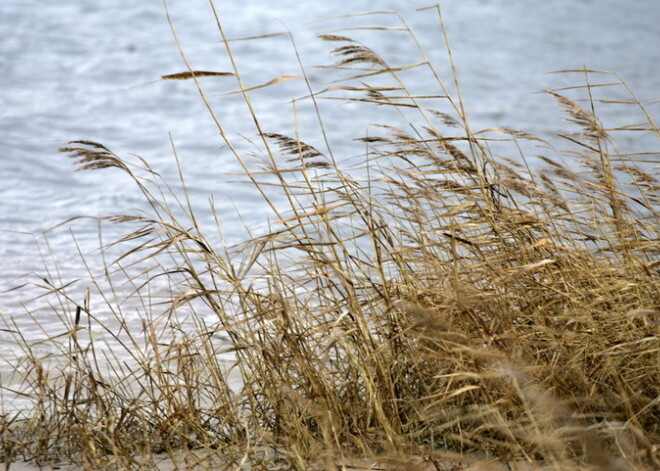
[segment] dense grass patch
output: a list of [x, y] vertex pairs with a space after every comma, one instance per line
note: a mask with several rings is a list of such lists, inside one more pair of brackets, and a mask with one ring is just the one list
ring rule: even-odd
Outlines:
[[[660, 133], [634, 94], [617, 104], [638, 108], [647, 121], [613, 129], [603, 126], [594, 111], [607, 102], [593, 96], [595, 87], [628, 90], [613, 74], [582, 70], [583, 83], [569, 92], [582, 94], [583, 102], [564, 91], [548, 91], [574, 125], [573, 133], [560, 135], [564, 150], [518, 129], [473, 130], [467, 122], [455, 75], [446, 86], [420, 50], [420, 63], [394, 67], [367, 46], [339, 33], [319, 36], [329, 44], [346, 81], [316, 91], [303, 73], [312, 104], [326, 97], [341, 97], [363, 106], [401, 110], [401, 125], [375, 127], [379, 131], [361, 139], [365, 153], [352, 159], [350, 172], [328, 147], [312, 146], [294, 129], [290, 135], [269, 132], [254, 111], [242, 118], [254, 121], [258, 166], [238, 149], [202, 92], [226, 145], [275, 216], [267, 230], [234, 249], [218, 245], [199, 224], [181, 179], [182, 195], [172, 191], [145, 162], [125, 160], [100, 143], [76, 140], [62, 149], [81, 170], [120, 169], [141, 189], [152, 210], [151, 215], [118, 215], [106, 219], [126, 226], [125, 255], [109, 263], [103, 279], [92, 279], [92, 287], [114, 322], [91, 309], [89, 297], [49, 279], [41, 282], [66, 331], [48, 341], [65, 356], [61, 370], [49, 370], [30, 340], [15, 332], [28, 360], [17, 367], [34, 407], [27, 415], [6, 413], [0, 421], [3, 459], [71, 459], [89, 468], [116, 467], [122, 469], [149, 465], [153, 453], [168, 452], [186, 468], [194, 464], [235, 469], [249, 462], [253, 469], [355, 469], [360, 458], [390, 469], [442, 469], [441, 463], [482, 464], [489, 461], [551, 469], [658, 469], [660, 363], [658, 257], [658, 181], [649, 169], [649, 155], [626, 154], [615, 145], [617, 132]], [[437, 77], [437, 95], [418, 95], [403, 76], [411, 68], [427, 69]], [[126, 312], [107, 283], [122, 273], [142, 309]], [[162, 79], [192, 80], [202, 91], [200, 78], [221, 73], [189, 70]], [[170, 295], [154, 304], [148, 286], [166, 279]], [[234, 70], [248, 108], [252, 110], [249, 93]], [[106, 333], [111, 349], [94, 339], [97, 331]], [[330, 133], [319, 112], [321, 135]], [[230, 56], [232, 48], [217, 22]], [[267, 86], [292, 79], [280, 76]]]

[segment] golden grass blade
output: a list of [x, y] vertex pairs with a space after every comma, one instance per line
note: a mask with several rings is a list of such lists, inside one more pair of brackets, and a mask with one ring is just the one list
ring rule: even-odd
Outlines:
[[221, 94], [215, 96], [224, 96], [242, 93], [259, 89], [268, 87], [274, 85], [291, 81], [301, 80], [301, 77], [293, 76], [281, 76], [273, 79], [265, 83], [245, 88], [241, 90], [237, 90]]
[[194, 78], [208, 77], [215, 76], [235, 76], [235, 74], [230, 72], [223, 72], [201, 71], [187, 71], [184, 72], [177, 73], [160, 76], [162, 80], [186, 80]]

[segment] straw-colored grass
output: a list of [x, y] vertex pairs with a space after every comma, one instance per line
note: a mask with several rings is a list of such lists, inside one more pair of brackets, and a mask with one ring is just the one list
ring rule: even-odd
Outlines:
[[[220, 73], [189, 70], [162, 79], [189, 79], [197, 85], [224, 141], [277, 218], [266, 234], [255, 236], [237, 250], [215, 245], [205, 234], [185, 193], [173, 199], [146, 162], [135, 165], [96, 142], [75, 141], [62, 149], [81, 170], [120, 168], [138, 185], [153, 208], [150, 216], [115, 215], [110, 221], [131, 227], [125, 256], [107, 266], [108, 280], [91, 279], [97, 288], [123, 272], [145, 309], [140, 332], [126, 328], [135, 312], [125, 313], [110, 288], [97, 294], [116, 321], [110, 325], [73, 287], [46, 280], [42, 282], [67, 333], [49, 341], [67, 358], [61, 375], [49, 370], [28, 338], [15, 334], [30, 361], [18, 366], [35, 407], [25, 416], [5, 414], [0, 422], [0, 451], [5, 461], [70, 459], [89, 469], [148, 469], [153, 453], [168, 452], [182, 469], [352, 469], [496, 469], [660, 469], [660, 389], [658, 183], [643, 156], [625, 154], [614, 146], [616, 133], [630, 128], [606, 129], [595, 115], [595, 106], [607, 106], [592, 95], [592, 84], [604, 73], [583, 70], [585, 103], [567, 97], [567, 92], [549, 91], [578, 132], [561, 136], [570, 147], [562, 152], [524, 131], [501, 129], [475, 131], [468, 125], [455, 74], [447, 86], [425, 58], [409, 66], [391, 66], [372, 49], [345, 36], [325, 34], [340, 69], [349, 74], [345, 84], [314, 91], [302, 68], [312, 103], [338, 94], [365, 107], [378, 106], [402, 110], [401, 127], [384, 126], [364, 139], [363, 165], [346, 170], [330, 149], [313, 147], [293, 130], [291, 136], [268, 132], [254, 111], [238, 70], [232, 70], [250, 110], [260, 144], [258, 172], [225, 132], [221, 119], [206, 99], [199, 78]], [[411, 67], [434, 72], [444, 109], [429, 109], [402, 76]], [[168, 278], [171, 297], [155, 306], [148, 298], [148, 285]], [[644, 111], [647, 121], [633, 128], [660, 136], [658, 128], [632, 93], [628, 106]], [[101, 347], [91, 333], [102, 331], [113, 341], [110, 351]], [[542, 152], [543, 166], [530, 164], [523, 148]], [[495, 139], [511, 153], [499, 158], [490, 149]], [[389, 86], [366, 84], [375, 76], [392, 80]], [[217, 26], [233, 64], [231, 47], [216, 16]], [[134, 268], [142, 266], [151, 281], [144, 285]], [[608, 75], [612, 87], [626, 88], [615, 76]], [[231, 354], [236, 362], [228, 369], [222, 355]]]

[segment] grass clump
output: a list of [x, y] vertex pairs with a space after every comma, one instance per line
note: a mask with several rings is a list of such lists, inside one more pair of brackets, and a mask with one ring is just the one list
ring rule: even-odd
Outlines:
[[[466, 117], [455, 74], [452, 93], [421, 51], [420, 63], [393, 67], [372, 49], [346, 36], [327, 34], [319, 38], [335, 43], [336, 69], [348, 75], [343, 83], [316, 92], [302, 70], [326, 145], [309, 145], [294, 131], [291, 136], [265, 130], [253, 108], [239, 72], [183, 72], [162, 78], [195, 81], [224, 141], [277, 218], [266, 231], [234, 249], [216, 245], [198, 221], [182, 180], [183, 197], [172, 191], [145, 162], [129, 163], [98, 142], [75, 141], [62, 149], [82, 171], [115, 167], [133, 179], [151, 205], [151, 215], [120, 215], [107, 219], [132, 228], [121, 242], [132, 246], [91, 283], [93, 295], [104, 301], [104, 317], [91, 308], [90, 297], [65, 284], [46, 279], [41, 283], [66, 329], [64, 334], [48, 340], [64, 359], [58, 374], [49, 369], [32, 342], [14, 330], [27, 359], [18, 367], [35, 408], [26, 416], [5, 414], [1, 423], [3, 459], [72, 459], [89, 469], [155, 467], [155, 453], [167, 452], [180, 468], [323, 469], [487, 469], [488, 464], [518, 469], [658, 469], [660, 356], [658, 296], [658, 183], [641, 156], [617, 151], [614, 136], [632, 127], [608, 129], [598, 120], [593, 88], [603, 73], [583, 70], [586, 105], [562, 92], [549, 90], [579, 132], [560, 135], [571, 148], [558, 152], [550, 143], [522, 131], [498, 128], [474, 132]], [[361, 106], [393, 109], [400, 113], [402, 126], [378, 125], [378, 133], [359, 139], [365, 150], [360, 164], [347, 171], [333, 154], [318, 102], [338, 95]], [[259, 140], [256, 171], [227, 134], [200, 87], [199, 77], [219, 74], [237, 77]], [[406, 70], [427, 70], [437, 79], [437, 95], [419, 95], [404, 81]], [[134, 289], [128, 297], [142, 304], [138, 321], [115, 300], [115, 276]], [[165, 279], [170, 296], [154, 305], [149, 286]], [[646, 122], [633, 126], [638, 132], [660, 134], [647, 113]], [[231, 47], [216, 16], [218, 28], [233, 64]], [[523, 149], [544, 153], [533, 164]], [[443, 109], [428, 109], [426, 101], [445, 104]], [[94, 337], [101, 330], [110, 350]], [[644, 107], [635, 98], [625, 106]], [[417, 39], [401, 20], [414, 44]]]

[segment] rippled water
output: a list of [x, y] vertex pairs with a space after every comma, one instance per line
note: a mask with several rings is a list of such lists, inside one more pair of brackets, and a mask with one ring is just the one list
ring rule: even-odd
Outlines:
[[[176, 144], [196, 206], [206, 207], [209, 196], [214, 196], [229, 243], [238, 241], [244, 234], [234, 205], [248, 224], [264, 223], [269, 212], [250, 186], [226, 183], [239, 168], [221, 140], [191, 81], [146, 84], [165, 74], [185, 71], [160, 0], [133, 2], [121, 0], [3, 0], [0, 4], [0, 256], [0, 291], [49, 275], [35, 245], [36, 239], [45, 258], [55, 257], [64, 281], [86, 277], [78, 250], [93, 258], [99, 243], [96, 221], [84, 218], [50, 231], [46, 247], [40, 233], [73, 217], [133, 213], [146, 207], [139, 193], [119, 171], [73, 173], [71, 164], [56, 150], [72, 138], [100, 141], [120, 155], [139, 154], [170, 181], [177, 179], [168, 132]], [[587, 67], [618, 72], [647, 104], [660, 97], [660, 10], [656, 0], [618, 1], [557, 0], [550, 2], [463, 0], [443, 2], [443, 12], [467, 107], [474, 128], [495, 127], [521, 128], [547, 138], [564, 126], [550, 97], [532, 93], [540, 89], [581, 83], [581, 76], [543, 75], [552, 70]], [[227, 36], [240, 37], [279, 32], [287, 28], [293, 32], [305, 65], [331, 64], [330, 44], [314, 39], [313, 33], [347, 26], [400, 25], [392, 14], [316, 22], [312, 21], [357, 11], [398, 10], [415, 30], [443, 76], [450, 82], [449, 69], [436, 17], [432, 11], [416, 12], [409, 0], [355, 0], [348, 2], [248, 1], [217, 1]], [[194, 69], [231, 70], [206, 0], [169, 0], [174, 26]], [[291, 45], [284, 36], [263, 40], [232, 43], [246, 85], [256, 85], [281, 75], [300, 75]], [[253, 92], [252, 99], [268, 131], [292, 134], [293, 120], [289, 99], [307, 94], [303, 82], [291, 82]], [[367, 132], [369, 123], [376, 122], [379, 114], [329, 102], [321, 104], [335, 153], [340, 156], [357, 152], [345, 143]], [[207, 78], [202, 81], [223, 123], [242, 149], [251, 149], [247, 141], [256, 135], [240, 98], [213, 96], [237, 88], [230, 79]], [[343, 33], [358, 38], [398, 66], [417, 60], [415, 49], [403, 33], [354, 30]], [[23, 291], [11, 291], [0, 296], [0, 311], [22, 317]], [[313, 87], [323, 89], [334, 75], [318, 69], [308, 69]], [[640, 116], [615, 110], [602, 116], [622, 124], [640, 121]], [[298, 117], [302, 129], [313, 128], [312, 110], [301, 106]], [[642, 149], [647, 144], [642, 137], [631, 137], [627, 144]], [[649, 110], [657, 119], [659, 107], [650, 103]], [[114, 235], [112, 227], [105, 227], [106, 241]]]

